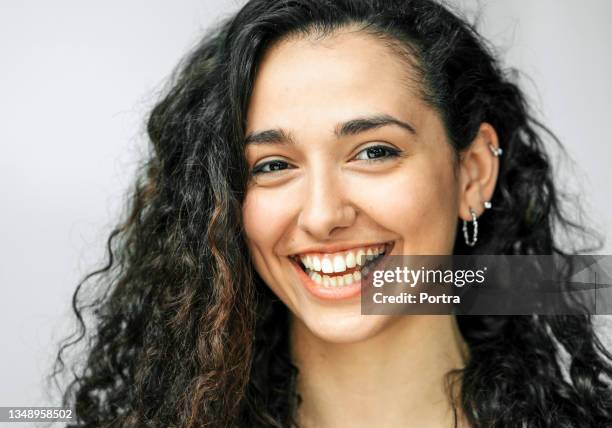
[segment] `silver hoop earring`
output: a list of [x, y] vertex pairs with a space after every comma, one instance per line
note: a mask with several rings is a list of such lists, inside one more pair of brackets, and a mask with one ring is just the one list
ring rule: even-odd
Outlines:
[[496, 148], [493, 144], [489, 144], [489, 148], [491, 149], [493, 155], [497, 157], [501, 156], [503, 154], [503, 150], [500, 148]]
[[476, 215], [473, 209], [470, 206], [469, 210], [472, 217], [473, 229], [474, 229], [473, 236], [473, 240], [471, 241], [469, 240], [468, 231], [467, 221], [463, 220], [463, 232], [466, 245], [472, 247], [476, 244], [477, 240], [478, 230], [478, 224]]

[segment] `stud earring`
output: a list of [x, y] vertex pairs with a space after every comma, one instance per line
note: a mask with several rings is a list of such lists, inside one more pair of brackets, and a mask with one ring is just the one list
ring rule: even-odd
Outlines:
[[476, 244], [477, 240], [478, 230], [478, 224], [476, 215], [473, 209], [469, 207], [470, 214], [471, 214], [474, 232], [473, 233], [473, 238], [470, 242], [468, 231], [467, 221], [463, 220], [463, 232], [466, 245], [472, 247]]
[[483, 204], [483, 205], [485, 209], [489, 209], [492, 208], [492, 203], [489, 201], [485, 201]]
[[493, 155], [497, 157], [501, 156], [503, 154], [503, 150], [501, 148], [497, 148], [491, 144], [489, 144], [489, 148], [491, 149]]

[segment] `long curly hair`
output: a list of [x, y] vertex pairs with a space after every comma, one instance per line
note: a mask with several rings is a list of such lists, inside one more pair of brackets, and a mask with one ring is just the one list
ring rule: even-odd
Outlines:
[[[300, 400], [296, 390], [297, 368], [292, 364], [288, 344], [288, 311], [256, 273], [249, 257], [240, 213], [249, 178], [243, 149], [246, 111], [258, 65], [267, 46], [287, 36], [328, 36], [349, 25], [382, 40], [416, 67], [422, 98], [438, 111], [457, 155], [469, 146], [482, 122], [488, 122], [496, 129], [503, 152], [492, 209], [480, 218], [481, 237], [475, 248], [465, 246], [458, 229], [455, 254], [567, 254], [578, 251], [559, 248], [558, 235], [563, 230], [581, 237], [598, 235], [565, 215], [562, 197], [553, 180], [550, 157], [544, 146], [544, 140], [559, 141], [532, 117], [525, 98], [510, 72], [501, 68], [487, 44], [467, 21], [439, 2], [423, 0], [250, 0], [234, 15], [218, 23], [177, 67], [166, 90], [148, 117], [147, 130], [152, 149], [140, 168], [122, 220], [107, 239], [107, 265], [86, 276], [74, 292], [73, 307], [78, 323], [77, 331], [60, 346], [53, 376], [67, 372], [66, 352], [84, 345], [86, 358], [73, 369], [63, 395], [64, 404], [76, 408], [75, 426], [152, 427], [297, 427], [295, 416]], [[461, 379], [460, 407], [473, 427], [612, 427], [612, 357], [597, 337], [590, 316], [457, 316], [459, 327], [471, 353], [466, 367], [453, 373]]]

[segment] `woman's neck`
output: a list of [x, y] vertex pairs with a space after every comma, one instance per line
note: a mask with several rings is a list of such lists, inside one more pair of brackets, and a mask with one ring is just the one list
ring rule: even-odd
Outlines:
[[[291, 324], [291, 349], [293, 360], [299, 370], [298, 391], [303, 400], [299, 408], [297, 417], [301, 427], [336, 427], [341, 426], [362, 427], [454, 427], [454, 417], [449, 395], [445, 388], [445, 374], [450, 370], [464, 367], [467, 357], [467, 348], [458, 330], [454, 315], [413, 315], [396, 318], [385, 330], [374, 337], [358, 343], [342, 344], [325, 342], [311, 333], [301, 321], [293, 318]], [[458, 421], [463, 420], [461, 409], [457, 408]], [[458, 389], [454, 388], [452, 394], [457, 397]]]

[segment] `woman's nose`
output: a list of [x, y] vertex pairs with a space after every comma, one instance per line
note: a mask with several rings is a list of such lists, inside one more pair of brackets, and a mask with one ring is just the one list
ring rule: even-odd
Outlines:
[[318, 240], [325, 240], [332, 237], [335, 229], [349, 227], [354, 221], [356, 214], [355, 208], [347, 197], [348, 193], [341, 178], [333, 173], [326, 172], [311, 176], [307, 181], [307, 185], [303, 194], [303, 204], [298, 219], [298, 226]]

